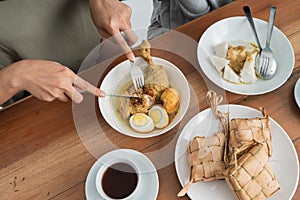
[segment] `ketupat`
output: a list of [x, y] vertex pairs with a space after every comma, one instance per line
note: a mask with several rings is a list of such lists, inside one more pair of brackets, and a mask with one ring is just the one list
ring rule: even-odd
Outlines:
[[197, 136], [193, 138], [193, 140], [189, 143], [188, 154], [188, 160], [190, 168], [190, 179], [189, 183], [184, 186], [182, 190], [178, 193], [178, 197], [184, 196], [190, 188], [191, 184], [200, 181], [209, 181], [219, 179], [224, 179], [223, 172], [225, 169], [225, 164], [223, 160], [224, 154], [225, 133], [220, 132], [211, 137], [201, 137]]
[[[269, 197], [279, 190], [280, 186], [275, 176], [269, 163], [269, 160], [272, 154], [270, 123], [268, 115], [264, 108], [261, 108], [263, 118], [238, 118], [232, 119], [228, 125], [228, 115], [217, 110], [217, 106], [221, 103], [223, 97], [217, 96], [214, 91], [209, 91], [207, 95], [208, 102], [211, 104], [211, 108], [222, 124], [223, 130], [211, 137], [205, 137], [195, 136], [191, 141], [188, 147], [188, 160], [190, 168], [190, 180], [177, 195], [184, 196], [187, 192], [192, 183], [200, 181], [210, 181], [224, 178], [237, 199], [242, 200], [263, 200]], [[219, 173], [223, 168], [223, 174]]]
[[225, 151], [225, 158], [224, 160], [226, 164], [231, 165], [236, 161], [238, 157], [251, 148], [257, 144], [263, 144], [267, 146], [268, 150], [267, 152], [270, 158], [272, 152], [271, 141], [270, 124], [268, 116], [265, 109], [261, 108], [263, 116], [262, 118], [236, 118], [231, 120], [229, 127], [230, 127], [228, 143], [227, 142], [228, 147]]
[[237, 166], [233, 165], [224, 171], [225, 179], [230, 188], [234, 193], [239, 200], [263, 200], [269, 197], [278, 190], [280, 189], [280, 186], [274, 175], [270, 166], [269, 161], [268, 150], [264, 144], [258, 144], [254, 146], [248, 151], [244, 153], [237, 161]]
[[224, 150], [225, 134], [220, 132], [211, 137], [196, 137], [190, 142], [188, 156], [188, 161], [191, 168], [191, 179], [193, 182], [202, 181], [208, 181], [218, 179], [224, 179], [223, 172], [225, 168], [225, 164], [223, 160]]
[[217, 110], [217, 106], [221, 103], [223, 99], [221, 96], [217, 96], [214, 91], [209, 91], [207, 94], [207, 100], [210, 104], [215, 116], [219, 119], [222, 126], [222, 131], [219, 132], [210, 137], [202, 137], [198, 136], [194, 137], [192, 141], [190, 141], [188, 148], [188, 160], [190, 168], [191, 173], [190, 177], [190, 181], [186, 184], [178, 194], [178, 197], [184, 196], [190, 188], [191, 184], [200, 181], [209, 181], [217, 179], [224, 179], [223, 172], [225, 170], [226, 166], [224, 162], [224, 151], [226, 139], [227, 125], [227, 115]]

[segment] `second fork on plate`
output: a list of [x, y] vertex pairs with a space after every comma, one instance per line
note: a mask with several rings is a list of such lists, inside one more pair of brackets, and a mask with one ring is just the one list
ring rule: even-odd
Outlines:
[[264, 79], [271, 79], [275, 74], [277, 66], [276, 61], [273, 55], [273, 53], [270, 47], [270, 43], [273, 29], [274, 22], [276, 11], [276, 7], [272, 6], [270, 9], [270, 15], [269, 19], [267, 35], [266, 42], [266, 46], [262, 50], [260, 53], [260, 55], [257, 60], [257, 72], [260, 77]]

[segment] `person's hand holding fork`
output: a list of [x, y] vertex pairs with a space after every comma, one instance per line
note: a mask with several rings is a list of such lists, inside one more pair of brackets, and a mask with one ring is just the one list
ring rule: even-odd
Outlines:
[[[0, 105], [20, 91], [27, 90], [34, 96], [41, 100], [48, 101], [52, 101], [56, 99], [67, 102], [70, 97], [75, 103], [79, 103], [83, 100], [83, 96], [79, 90], [87, 92], [99, 97], [105, 97], [105, 92], [94, 86], [87, 81], [82, 79], [69, 69], [57, 62], [42, 60], [22, 60], [12, 64], [0, 72]], [[98, 31], [102, 37], [107, 38], [113, 37], [115, 41], [126, 55], [129, 60], [134, 61], [135, 57], [129, 45], [130, 46], [136, 42], [137, 38], [136, 34], [132, 31], [130, 22], [131, 8], [117, 0], [89, 0], [89, 3], [91, 15]], [[125, 33], [126, 40], [122, 35], [121, 33]]]
[[[89, 0], [90, 10], [92, 18], [97, 29], [101, 36], [106, 39], [113, 37], [114, 42], [118, 44], [129, 60], [134, 61], [135, 57], [130, 47], [137, 41], [137, 36], [132, 29], [130, 20], [131, 14], [131, 8], [127, 5], [117, 0]], [[126, 39], [125, 39], [121, 33], [125, 34]]]
[[32, 95], [41, 100], [50, 102], [56, 99], [65, 102], [71, 99], [76, 103], [82, 102], [83, 96], [79, 90], [85, 91], [93, 95], [100, 97], [105, 97], [105, 92], [94, 86], [87, 81], [76, 75], [73, 71], [57, 62], [41, 60], [22, 60], [14, 63], [1, 71], [0, 76], [0, 104], [4, 103], [7, 100], [16, 93], [23, 90], [29, 91]]

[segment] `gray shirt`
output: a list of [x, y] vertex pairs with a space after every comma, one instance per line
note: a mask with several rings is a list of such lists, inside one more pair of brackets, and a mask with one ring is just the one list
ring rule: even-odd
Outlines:
[[233, 1], [231, 0], [153, 0], [153, 5], [154, 9], [152, 14], [151, 21], [148, 31], [148, 39], [151, 39], [159, 35], [186, 23], [203, 15], [228, 3]]

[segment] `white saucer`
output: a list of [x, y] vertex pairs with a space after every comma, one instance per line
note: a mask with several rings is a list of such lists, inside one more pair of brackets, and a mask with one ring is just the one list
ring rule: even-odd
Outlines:
[[295, 85], [294, 90], [294, 94], [295, 100], [299, 108], [300, 108], [300, 78], [299, 78]]
[[87, 200], [104, 200], [97, 191], [95, 184], [95, 179], [99, 168], [105, 163], [111, 159], [118, 158], [122, 158], [126, 157], [134, 162], [139, 165], [141, 176], [141, 191], [137, 193], [136, 197], [133, 198], [137, 199], [150, 200], [154, 200], [157, 198], [159, 187], [159, 182], [158, 177], [155, 166], [153, 164], [150, 159], [143, 154], [137, 151], [129, 149], [120, 149], [114, 150], [109, 152], [104, 155], [94, 163], [89, 172], [86, 181], [85, 188], [85, 192]]

